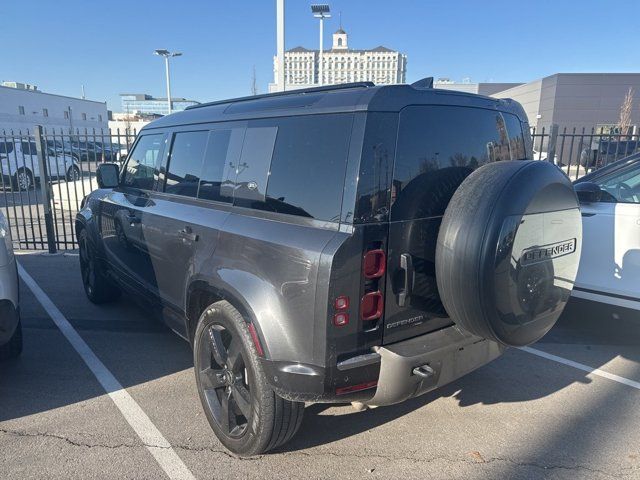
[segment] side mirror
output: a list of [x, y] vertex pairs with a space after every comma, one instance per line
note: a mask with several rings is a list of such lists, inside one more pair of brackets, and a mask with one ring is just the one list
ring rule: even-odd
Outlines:
[[119, 169], [117, 165], [113, 163], [105, 163], [98, 165], [96, 172], [96, 178], [99, 188], [116, 188], [119, 184]]
[[579, 201], [582, 203], [596, 203], [601, 201], [603, 193], [599, 185], [592, 182], [582, 182], [575, 185], [574, 188], [578, 197]]

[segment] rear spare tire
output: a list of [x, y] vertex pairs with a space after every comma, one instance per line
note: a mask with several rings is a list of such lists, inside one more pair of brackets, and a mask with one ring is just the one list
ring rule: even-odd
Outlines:
[[460, 327], [476, 335], [510, 346], [523, 346], [537, 341], [552, 328], [566, 305], [578, 270], [582, 237], [581, 216], [577, 199], [570, 180], [554, 165], [541, 161], [507, 161], [488, 164], [470, 174], [455, 192], [445, 212], [439, 233], [436, 251], [436, 276], [439, 293], [447, 313]]

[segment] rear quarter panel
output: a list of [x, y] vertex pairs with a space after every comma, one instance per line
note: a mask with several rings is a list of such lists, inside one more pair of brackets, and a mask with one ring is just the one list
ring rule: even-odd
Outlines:
[[317, 283], [324, 248], [337, 234], [336, 228], [315, 220], [292, 218], [290, 223], [271, 219], [232, 213], [228, 217], [220, 234], [218, 246], [209, 263], [202, 265], [201, 270], [215, 273], [211, 280], [216, 288], [237, 299], [250, 314], [258, 329], [268, 358], [277, 361], [290, 361], [319, 365], [324, 365], [325, 351], [317, 346], [325, 344], [326, 321], [316, 321], [316, 297], [323, 287]]

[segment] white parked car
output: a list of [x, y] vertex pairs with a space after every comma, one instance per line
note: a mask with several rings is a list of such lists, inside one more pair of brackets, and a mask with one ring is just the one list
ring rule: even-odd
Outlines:
[[[28, 190], [34, 187], [36, 182], [40, 177], [40, 170], [37, 155], [35, 141], [17, 139], [13, 141], [0, 141], [0, 165], [3, 183], [6, 189], [9, 185], [15, 190]], [[47, 162], [50, 179], [65, 179], [69, 181], [74, 181], [80, 179], [81, 172], [76, 160], [70, 155], [57, 152], [47, 147]]]
[[580, 198], [583, 224], [583, 240], [581, 260], [575, 286], [572, 296], [601, 303], [640, 311], [640, 154], [635, 154], [587, 175], [575, 182], [575, 188]]
[[19, 310], [18, 280], [16, 262], [14, 257], [9, 229], [5, 217], [0, 212], [0, 361], [17, 356], [22, 352], [22, 334]]

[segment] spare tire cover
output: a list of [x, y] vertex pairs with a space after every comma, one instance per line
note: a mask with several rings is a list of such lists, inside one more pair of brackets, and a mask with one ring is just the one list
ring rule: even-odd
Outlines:
[[537, 341], [552, 328], [566, 305], [576, 277], [580, 257], [582, 234], [581, 217], [578, 201], [571, 182], [555, 165], [542, 161], [506, 161], [484, 165], [467, 177], [454, 194], [446, 210], [439, 232], [436, 250], [436, 277], [439, 293], [447, 313], [458, 326], [474, 334], [510, 346], [523, 346]]

